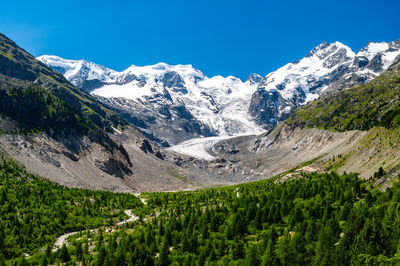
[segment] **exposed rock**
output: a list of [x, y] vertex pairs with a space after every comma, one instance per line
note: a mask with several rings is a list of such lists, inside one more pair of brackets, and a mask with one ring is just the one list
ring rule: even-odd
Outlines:
[[149, 141], [147, 139], [143, 139], [145, 140], [142, 140], [140, 145], [139, 147], [143, 152], [148, 153], [148, 152], [153, 154], [153, 150], [151, 145]]
[[100, 165], [100, 168], [105, 172], [111, 175], [113, 175], [122, 178], [127, 175], [131, 175], [132, 173], [131, 169], [129, 168], [122, 162], [121, 161], [114, 158], [109, 158], [107, 161]]
[[80, 88], [85, 91], [89, 92], [97, 88], [99, 88], [103, 86], [104, 84], [105, 83], [97, 79], [92, 79], [94, 80], [85, 80], [80, 84]]
[[175, 92], [180, 92], [184, 94], [187, 94], [188, 92], [184, 85], [185, 85], [185, 82], [184, 81], [178, 73], [174, 71], [170, 71], [165, 73], [161, 81], [164, 85], [164, 86], [168, 88], [172, 88]]
[[161, 95], [157, 98], [147, 98], [147, 101], [135, 101], [123, 98], [108, 98], [98, 97], [99, 100], [111, 109], [116, 111], [125, 119], [143, 133], [147, 137], [151, 140], [157, 142], [163, 146], [169, 146], [170, 144], [177, 143], [184, 140], [201, 136], [211, 136], [215, 134], [212, 130], [193, 117], [183, 104], [180, 103], [176, 104], [170, 101], [170, 94], [165, 90], [163, 95]]
[[257, 85], [261, 83], [263, 79], [259, 74], [253, 73], [252, 74], [251, 73], [247, 79], [248, 82], [253, 85]]

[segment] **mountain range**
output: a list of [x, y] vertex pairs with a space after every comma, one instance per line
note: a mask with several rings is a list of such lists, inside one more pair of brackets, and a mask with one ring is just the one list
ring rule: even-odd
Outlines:
[[172, 145], [191, 138], [224, 135], [230, 136], [258, 134], [264, 131], [273, 129], [279, 122], [288, 118], [293, 111], [309, 102], [336, 91], [342, 90], [371, 80], [386, 71], [400, 53], [400, 40], [387, 43], [371, 42], [357, 53], [353, 52], [349, 47], [339, 42], [329, 44], [325, 42], [314, 48], [301, 60], [287, 64], [262, 78], [259, 74], [251, 74], [245, 82], [233, 76], [224, 77], [220, 76], [207, 77], [199, 70], [190, 65], [170, 65], [163, 63], [141, 67], [133, 65], [121, 73], [85, 60], [69, 60], [54, 56], [45, 55], [38, 57], [39, 60], [63, 74], [70, 82], [95, 96], [108, 107], [118, 113], [150, 138], [166, 146]]
[[[36, 173], [68, 186], [124, 191], [173, 190], [221, 184], [232, 184], [267, 178], [318, 157], [326, 164], [335, 165], [338, 170], [359, 172], [363, 177], [369, 177], [383, 162], [378, 159], [392, 153], [392, 158], [385, 168], [392, 169], [392, 159], [396, 158], [397, 150], [387, 149], [372, 150], [369, 138], [378, 131], [393, 133], [399, 123], [397, 97], [397, 67], [400, 60], [399, 41], [387, 43], [370, 43], [356, 54], [348, 47], [338, 42], [330, 44], [324, 43], [315, 48], [302, 60], [288, 64], [263, 78], [254, 73], [245, 81], [232, 77], [208, 77], [190, 65], [170, 65], [163, 63], [144, 67], [132, 66], [120, 73], [84, 60], [68, 60], [53, 56], [42, 56], [36, 59], [2, 34], [0, 45], [1, 80], [0, 99], [1, 120], [0, 149]], [[340, 154], [350, 159], [351, 164], [336, 165], [330, 160]], [[379, 154], [369, 161], [365, 154]], [[393, 143], [393, 140], [384, 139], [384, 143]], [[316, 168], [327, 168], [319, 163]], [[166, 149], [161, 146], [173, 146]]]
[[138, 127], [142, 132], [167, 145], [176, 143], [190, 138], [204, 136], [250, 134], [260, 133], [264, 130], [251, 120], [248, 111], [251, 96], [262, 79], [258, 74], [251, 74], [245, 83], [233, 76], [226, 77], [218, 76], [209, 78], [191, 65], [170, 65], [163, 63], [145, 67], [132, 66], [121, 72], [117, 72], [91, 62], [83, 60], [67, 60], [54, 56], [39, 56], [39, 60], [62, 73], [72, 83], [96, 96], [107, 106], [121, 114], [125, 119]]

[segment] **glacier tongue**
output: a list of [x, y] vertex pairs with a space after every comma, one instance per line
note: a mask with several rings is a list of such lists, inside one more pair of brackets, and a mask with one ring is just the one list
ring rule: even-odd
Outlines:
[[167, 149], [173, 151], [200, 159], [209, 160], [215, 159], [215, 157], [208, 152], [212, 147], [214, 145], [218, 142], [226, 139], [233, 138], [233, 136], [219, 136], [217, 137], [194, 138], [193, 138], [173, 146]]

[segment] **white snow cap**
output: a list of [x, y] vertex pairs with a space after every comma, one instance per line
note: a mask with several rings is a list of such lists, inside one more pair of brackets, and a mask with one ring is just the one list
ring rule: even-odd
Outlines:
[[[103, 86], [92, 91], [93, 94], [109, 98], [121, 97], [135, 101], [142, 100], [146, 101], [145, 97], [149, 97], [159, 94], [163, 94], [165, 88], [175, 103], [182, 102], [196, 119], [223, 135], [233, 135], [246, 133], [251, 134], [258, 134], [264, 131], [261, 127], [255, 124], [248, 113], [251, 97], [259, 84], [253, 80], [248, 80], [244, 82], [238, 78], [233, 76], [224, 77], [220, 76], [208, 77], [191, 65], [171, 65], [164, 63], [159, 63], [154, 65], [142, 66], [132, 65], [122, 72], [118, 72], [84, 60], [69, 60], [54, 56], [43, 55], [37, 58], [42, 62], [49, 65], [59, 71], [64, 70], [64, 76], [75, 85], [79, 85], [86, 80], [98, 79], [103, 82]], [[164, 87], [163, 79], [169, 73], [176, 73], [182, 82], [183, 89]]]
[[[267, 75], [261, 85], [268, 91], [279, 91], [283, 98], [287, 99], [291, 99], [298, 88], [300, 88], [307, 94], [307, 99], [303, 104], [320, 96], [309, 91], [315, 83], [324, 79], [328, 74], [335, 73], [336, 70], [344, 65], [352, 66], [355, 58], [361, 56], [365, 56], [368, 60], [372, 60], [377, 55], [381, 55], [384, 64], [382, 70], [386, 70], [394, 60], [400, 53], [400, 46], [394, 42], [388, 43], [370, 43], [356, 54], [347, 46], [340, 42], [328, 43], [324, 42], [309, 52], [307, 56], [297, 62], [290, 63]], [[368, 69], [364, 70], [360, 70], [360, 72], [368, 72], [372, 78], [380, 74]], [[324, 91], [324, 86], [321, 90]]]

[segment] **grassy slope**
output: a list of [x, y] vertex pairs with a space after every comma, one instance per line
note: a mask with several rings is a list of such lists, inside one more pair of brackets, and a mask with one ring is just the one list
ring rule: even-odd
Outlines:
[[385, 178], [395, 177], [400, 171], [400, 82], [400, 62], [383, 74], [370, 82], [352, 87], [352, 88], [329, 95], [298, 109], [286, 122], [289, 127], [317, 128], [340, 132], [351, 130], [357, 130], [368, 131], [365, 135], [357, 144], [353, 146], [349, 153], [340, 155], [340, 157], [332, 157], [317, 166], [327, 170], [337, 170], [341, 172], [347, 171], [362, 173], [362, 177], [366, 178], [370, 177], [377, 171], [379, 167], [383, 167], [389, 174]]
[[288, 125], [296, 127], [314, 127], [336, 131], [361, 130], [367, 130], [374, 127], [396, 128], [400, 127], [400, 72], [395, 66], [393, 68], [370, 82], [360, 85], [355, 86], [347, 90], [337, 92], [310, 103], [303, 107], [298, 109], [286, 122]]

